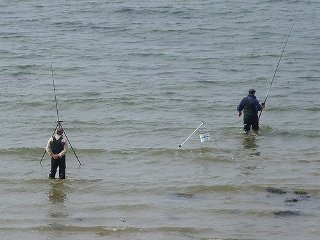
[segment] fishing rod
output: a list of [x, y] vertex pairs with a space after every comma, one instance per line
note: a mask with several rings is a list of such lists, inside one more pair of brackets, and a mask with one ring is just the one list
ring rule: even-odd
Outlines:
[[[69, 144], [69, 145], [73, 152], [76, 158], [79, 163], [79, 165], [83, 165], [82, 164], [79, 159], [73, 147], [72, 146], [70, 141], [68, 137], [65, 132], [64, 130], [63, 133], [67, 140]], [[58, 127], [62, 127], [61, 122], [63, 121], [58, 121], [56, 127], [53, 132], [52, 135], [53, 137]], [[46, 152], [45, 150], [40, 161], [40, 165], [41, 163], [42, 162]]]
[[189, 136], [180, 144], [178, 148], [180, 149], [187, 140], [204, 124], [203, 120], [202, 122]]
[[[56, 91], [54, 75], [53, 68], [51, 52], [49, 52], [50, 56], [50, 63], [51, 73], [53, 89], [55, 102], [56, 111], [57, 119], [57, 124], [52, 134], [53, 137], [58, 127], [61, 126], [61, 122], [63, 121], [60, 121], [59, 114], [57, 99], [56, 95]], [[40, 165], [45, 155], [46, 151], [45, 150], [40, 161]]]
[[[202, 142], [213, 141], [217, 150], [218, 150], [221, 156], [225, 157], [219, 148], [216, 142], [212, 139], [211, 138], [210, 134], [209, 133], [205, 127], [204, 128], [206, 132], [207, 133], [201, 134], [200, 135], [200, 141]], [[179, 145], [178, 149], [181, 149], [182, 145], [197, 131], [200, 127], [204, 125], [204, 124], [203, 120], [202, 122], [188, 137]]]
[[50, 51], [50, 56], [51, 68], [51, 72], [52, 80], [54, 95], [56, 109], [57, 119], [58, 124], [60, 121], [59, 114], [58, 105], [56, 93], [55, 81], [54, 76], [53, 67], [51, 53]]
[[[51, 51], [50, 54], [51, 72], [53, 88], [55, 103], [57, 119], [57, 124], [55, 130], [53, 132], [52, 137], [53, 137], [58, 127], [59, 127], [63, 128], [62, 127], [61, 123], [64, 122], [60, 120], [58, 106], [57, 98], [56, 93], [55, 81], [54, 77], [53, 66], [52, 62]], [[74, 154], [80, 165], [82, 165], [73, 147], [72, 146], [70, 141], [65, 132], [64, 130], [63, 133], [67, 140]], [[45, 155], [46, 151], [44, 151], [43, 155], [40, 161], [40, 165]]]
[[69, 139], [66, 134], [64, 130], [64, 134], [70, 146], [70, 147], [72, 150], [76, 158], [79, 163], [79, 165], [83, 165], [82, 164], [79, 159], [73, 147], [72, 146], [70, 141], [69, 140]]
[[[294, 25], [293, 24], [288, 35], [284, 46], [280, 57], [274, 73], [273, 76], [272, 81], [271, 79], [270, 85], [267, 91], [264, 102], [263, 103], [264, 106], [266, 102], [271, 88], [275, 78], [277, 71], [283, 55], [285, 49], [287, 44], [292, 31]], [[259, 115], [259, 120], [262, 113], [262, 108]]]

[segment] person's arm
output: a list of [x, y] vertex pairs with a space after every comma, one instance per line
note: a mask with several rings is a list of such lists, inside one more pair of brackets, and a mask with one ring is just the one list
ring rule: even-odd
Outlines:
[[60, 159], [61, 157], [62, 159], [63, 155], [64, 157], [67, 152], [68, 146], [66, 141], [65, 140], [65, 139], [62, 140], [64, 144], [64, 148], [58, 155]]
[[50, 157], [54, 157], [52, 156], [54, 155], [51, 149], [52, 137], [48, 140], [46, 147], [46, 151], [47, 153]]
[[258, 111], [262, 111], [265, 107], [265, 103], [260, 104], [258, 100], [256, 98], [255, 102], [256, 101], [255, 105], [256, 107], [257, 112]]
[[242, 116], [242, 110], [244, 109], [245, 103], [246, 98], [243, 98], [237, 108], [238, 113], [239, 117]]

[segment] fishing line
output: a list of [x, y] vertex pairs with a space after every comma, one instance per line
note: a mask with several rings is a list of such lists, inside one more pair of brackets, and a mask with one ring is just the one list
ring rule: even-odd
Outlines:
[[[288, 35], [284, 46], [280, 57], [274, 73], [273, 75], [272, 82], [271, 80], [270, 85], [267, 91], [265, 99], [263, 103], [265, 104], [267, 100], [270, 90], [275, 78], [279, 65], [283, 55], [285, 49], [287, 44], [292, 31], [294, 25], [293, 24]], [[259, 115], [259, 120], [263, 110], [262, 108]]]
[[[225, 157], [222, 153], [220, 149], [219, 148], [218, 144], [215, 142], [213, 138], [212, 139], [208, 131], [204, 125], [205, 132], [206, 130], [207, 135], [205, 134], [201, 134], [200, 136], [201, 142], [209, 141], [213, 141], [213, 144], [214, 142], [216, 148], [220, 154], [221, 156]], [[204, 137], [202, 140], [201, 136], [202, 137], [201, 135], [205, 136]]]

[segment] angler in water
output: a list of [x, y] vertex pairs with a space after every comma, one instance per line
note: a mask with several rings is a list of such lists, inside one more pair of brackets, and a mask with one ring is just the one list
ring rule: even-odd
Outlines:
[[242, 110], [244, 114], [243, 120], [244, 124], [244, 129], [245, 133], [249, 133], [252, 127], [252, 130], [257, 131], [259, 130], [259, 121], [258, 112], [263, 110], [265, 107], [265, 103], [260, 104], [255, 95], [256, 90], [255, 92], [254, 88], [249, 90], [249, 95], [243, 98], [237, 108], [240, 118], [242, 115]]
[[65, 179], [66, 160], [65, 157], [68, 148], [67, 143], [63, 137], [63, 133], [64, 131], [63, 129], [60, 125], [56, 130], [55, 134], [49, 139], [46, 147], [46, 151], [51, 158], [51, 170], [49, 176], [49, 178], [54, 179], [57, 171], [58, 166], [59, 168], [59, 178], [61, 179]]

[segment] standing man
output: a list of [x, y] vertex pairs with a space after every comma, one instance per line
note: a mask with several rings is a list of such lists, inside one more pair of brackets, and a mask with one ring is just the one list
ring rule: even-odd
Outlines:
[[63, 133], [64, 131], [62, 127], [58, 126], [56, 130], [56, 133], [49, 139], [46, 147], [46, 151], [51, 158], [51, 170], [49, 176], [49, 178], [54, 179], [57, 171], [58, 166], [59, 168], [59, 178], [61, 179], [65, 179], [65, 172], [66, 166], [65, 159], [65, 155], [67, 151], [67, 143], [63, 137]]
[[243, 119], [244, 123], [244, 129], [245, 133], [249, 133], [249, 132], [252, 126], [252, 130], [257, 131], [259, 130], [259, 122], [258, 111], [262, 111], [265, 107], [265, 103], [260, 104], [255, 95], [256, 90], [255, 92], [254, 88], [249, 90], [249, 95], [243, 98], [237, 108], [240, 118], [242, 115], [242, 111], [244, 111], [244, 115]]

